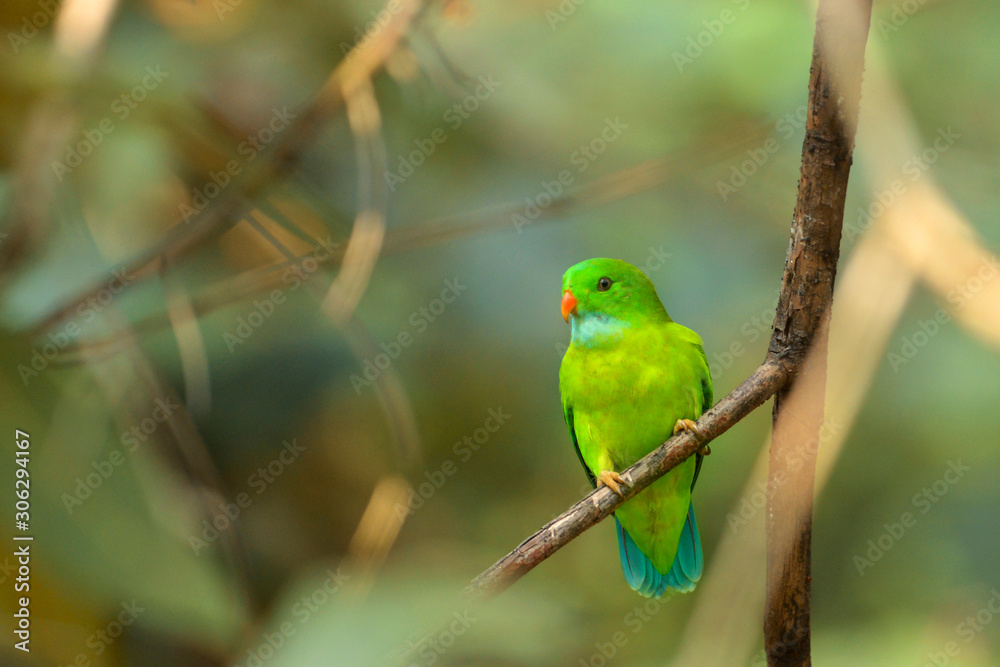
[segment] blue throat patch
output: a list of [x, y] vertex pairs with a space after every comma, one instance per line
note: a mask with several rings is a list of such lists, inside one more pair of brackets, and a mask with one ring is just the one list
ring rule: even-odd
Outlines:
[[597, 347], [604, 344], [620, 341], [626, 329], [632, 325], [628, 322], [601, 314], [589, 313], [583, 316], [575, 315], [571, 318], [571, 342], [576, 345], [587, 347]]

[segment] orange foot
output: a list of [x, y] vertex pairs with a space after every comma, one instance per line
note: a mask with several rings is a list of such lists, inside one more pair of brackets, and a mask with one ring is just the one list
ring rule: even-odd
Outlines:
[[600, 473], [597, 478], [597, 483], [598, 487], [603, 486], [609, 487], [613, 492], [621, 497], [625, 497], [620, 485], [627, 484], [626, 480], [617, 472], [610, 470], [605, 470]]
[[[679, 419], [676, 423], [673, 429], [673, 434], [676, 435], [683, 431], [689, 431], [695, 436], [697, 440], [702, 440], [707, 439], [705, 435], [697, 425], [695, 421], [690, 419]], [[697, 452], [703, 456], [711, 454], [710, 446], [704, 444]]]

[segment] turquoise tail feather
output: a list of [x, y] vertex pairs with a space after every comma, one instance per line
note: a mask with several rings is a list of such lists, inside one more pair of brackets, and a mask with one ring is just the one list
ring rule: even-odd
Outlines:
[[623, 572], [630, 587], [645, 597], [659, 598], [668, 590], [679, 592], [691, 592], [701, 576], [703, 569], [703, 556], [699, 533], [693, 510], [693, 505], [689, 505], [688, 515], [683, 527], [674, 561], [669, 572], [663, 575], [657, 571], [649, 558], [642, 553], [616, 517], [615, 521]]
[[668, 576], [669, 586], [680, 592], [691, 592], [700, 579], [703, 571], [703, 555], [698, 528], [693, 509], [693, 503], [688, 508], [688, 515], [681, 533], [676, 556]]

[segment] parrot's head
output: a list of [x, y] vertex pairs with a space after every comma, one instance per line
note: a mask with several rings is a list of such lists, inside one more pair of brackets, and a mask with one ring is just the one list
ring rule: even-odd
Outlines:
[[604, 322], [620, 322], [629, 325], [652, 321], [671, 321], [650, 280], [638, 267], [618, 259], [596, 258], [576, 264], [567, 270], [563, 277], [562, 315], [566, 321], [574, 325], [579, 321]]

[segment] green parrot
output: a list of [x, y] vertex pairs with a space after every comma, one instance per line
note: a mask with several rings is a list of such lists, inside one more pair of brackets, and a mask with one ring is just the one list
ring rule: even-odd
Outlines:
[[[562, 360], [559, 376], [564, 416], [576, 451], [593, 486], [606, 485], [621, 496], [622, 471], [681, 430], [691, 430], [699, 438], [703, 437], [693, 421], [712, 405], [712, 386], [708, 364], [699, 335], [670, 319], [649, 278], [636, 267], [618, 259], [595, 258], [572, 266], [563, 276], [562, 315], [571, 326], [571, 342]], [[702, 549], [690, 496], [707, 446], [617, 509], [615, 517], [621, 563], [627, 583], [643, 596], [660, 598], [666, 591], [690, 592], [703, 573]]]

